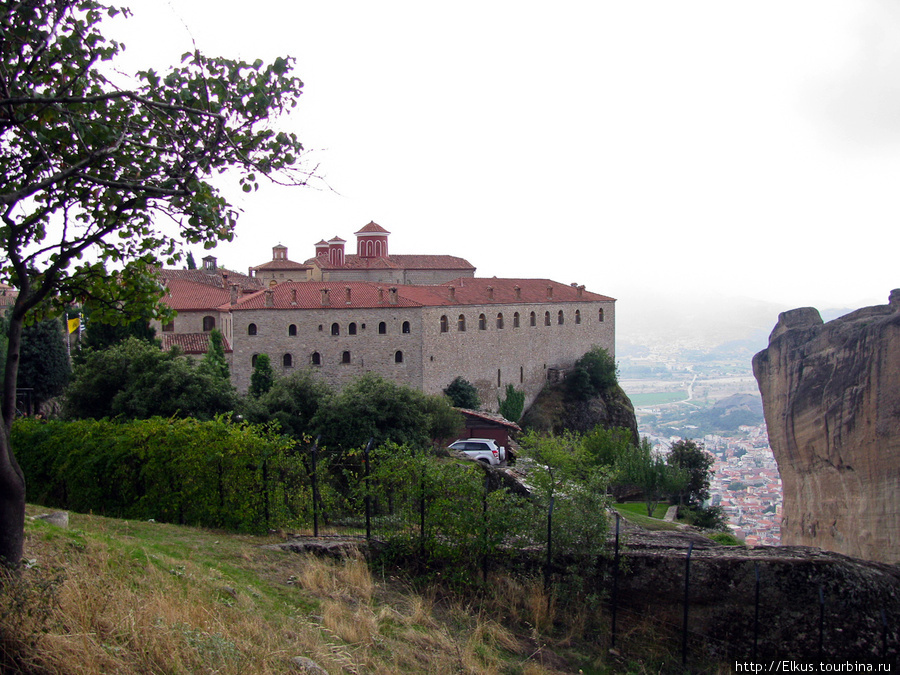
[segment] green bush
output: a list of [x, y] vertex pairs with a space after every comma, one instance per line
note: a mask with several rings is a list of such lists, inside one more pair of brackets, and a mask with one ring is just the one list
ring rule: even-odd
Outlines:
[[157, 418], [128, 422], [104, 420], [57, 421], [17, 420], [12, 429], [12, 442], [29, 488], [29, 499], [42, 504], [122, 518], [146, 519], [255, 532], [296, 523], [306, 509], [303, 492], [288, 489], [304, 478], [303, 450], [268, 427], [234, 423], [223, 415], [211, 421]]
[[732, 534], [724, 532], [718, 532], [709, 536], [710, 539], [720, 544], [728, 546], [740, 546], [744, 544]]
[[584, 400], [604, 393], [617, 385], [618, 370], [614, 360], [607, 350], [598, 346], [595, 346], [576, 362], [571, 373], [566, 377], [566, 387], [569, 395], [578, 400]]

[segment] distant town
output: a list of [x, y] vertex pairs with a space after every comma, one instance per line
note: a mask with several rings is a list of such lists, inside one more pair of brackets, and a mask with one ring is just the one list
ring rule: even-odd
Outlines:
[[758, 389], [749, 367], [748, 349], [743, 344], [737, 353], [716, 353], [711, 359], [708, 351], [699, 361], [698, 350], [643, 350], [619, 355], [620, 382], [634, 404], [640, 433], [648, 438], [659, 451], [665, 453], [672, 443], [682, 438], [696, 440], [715, 456], [714, 473], [711, 485], [711, 503], [722, 507], [735, 535], [750, 545], [779, 545], [782, 510], [782, 483], [769, 443]]

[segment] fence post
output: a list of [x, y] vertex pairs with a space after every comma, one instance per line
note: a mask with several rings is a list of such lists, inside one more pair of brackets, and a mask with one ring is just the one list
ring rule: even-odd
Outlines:
[[262, 466], [262, 484], [264, 503], [264, 517], [266, 524], [266, 528], [269, 529], [271, 525], [270, 520], [270, 500], [268, 478], [268, 455], [263, 459]]
[[[551, 566], [552, 560], [552, 515], [554, 507], [554, 503], [555, 497], [550, 496], [549, 507], [547, 517], [547, 556], [545, 565], [544, 580], [545, 593], [549, 591], [550, 585]], [[548, 613], [550, 606], [550, 597], [549, 592], [547, 594], [547, 601]]]
[[823, 657], [824, 639], [824, 612], [825, 606], [823, 586], [820, 583], [819, 588], [819, 603], [820, 607], [819, 626], [819, 637], [818, 654], [820, 661]]
[[482, 573], [483, 583], [487, 585], [488, 567], [488, 544], [489, 536], [487, 512], [488, 514], [488, 502], [487, 498], [489, 491], [489, 475], [485, 472], [484, 488], [482, 498], [482, 507], [483, 538], [482, 545]]
[[319, 500], [317, 474], [317, 447], [321, 436], [317, 436], [312, 447], [311, 455], [312, 477], [313, 514], [314, 522], [314, 537], [318, 537], [318, 520]]
[[684, 607], [683, 622], [682, 651], [682, 666], [686, 665], [687, 647], [688, 621], [689, 605], [689, 597], [690, 561], [694, 542], [690, 542], [686, 560], [685, 575]]
[[425, 561], [425, 527], [426, 505], [426, 497], [425, 493], [426, 487], [425, 483], [426, 483], [425, 477], [426, 467], [423, 462], [420, 481], [420, 501], [419, 505], [420, 527], [420, 560]]
[[755, 663], [757, 660], [758, 636], [759, 632], [759, 617], [760, 595], [760, 582], [759, 563], [755, 562], [755, 603], [754, 626], [753, 652], [752, 659]]
[[371, 516], [370, 475], [370, 454], [374, 441], [374, 437], [370, 437], [364, 451], [364, 463], [365, 499], [364, 497], [365, 506], [366, 540], [369, 544], [371, 541]]
[[616, 521], [614, 559], [613, 578], [612, 601], [611, 647], [614, 648], [616, 640], [617, 608], [617, 593], [619, 566], [619, 555], [620, 515], [618, 511], [615, 512]]

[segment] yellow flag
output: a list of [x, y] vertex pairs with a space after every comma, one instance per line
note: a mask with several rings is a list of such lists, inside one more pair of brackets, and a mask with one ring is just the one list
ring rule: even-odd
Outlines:
[[70, 334], [78, 330], [80, 324], [80, 320], [77, 316], [76, 318], [68, 319], [68, 333]]

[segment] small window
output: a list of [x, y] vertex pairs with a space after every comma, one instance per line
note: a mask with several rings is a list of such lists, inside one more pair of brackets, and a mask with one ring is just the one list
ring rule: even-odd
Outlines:
[[289, 368], [293, 367], [292, 355], [288, 353], [284, 354], [282, 363], [284, 368]]
[[165, 324], [163, 324], [162, 328], [163, 332], [174, 332], [175, 326], [174, 320]]
[[536, 313], [532, 311], [530, 314], [530, 326], [535, 327], [536, 325]]
[[403, 363], [403, 352], [398, 350], [395, 354], [394, 357], [395, 363]]
[[351, 335], [356, 335], [357, 333], [357, 325], [355, 322], [351, 322], [348, 327], [348, 334]]
[[458, 318], [458, 331], [461, 332], [465, 332], [466, 330], [466, 322], [464, 314], [460, 314]]
[[344, 351], [343, 353], [342, 351], [341, 363], [343, 364], [347, 364], [351, 363], [351, 355], [350, 351]]
[[203, 327], [203, 332], [209, 332], [216, 328], [215, 318], [212, 316], [205, 316], [202, 323]]
[[313, 352], [311, 356], [311, 364], [316, 366], [320, 366], [321, 364], [321, 356], [319, 352]]
[[551, 324], [550, 312], [546, 310], [544, 320], [544, 325], [546, 326], [550, 326]]
[[387, 333], [387, 326], [386, 322], [383, 321], [379, 323], [378, 328], [378, 334], [383, 335]]
[[520, 384], [524, 382], [524, 367], [522, 366], [520, 366]]
[[575, 314], [575, 324], [581, 324], [581, 311], [576, 309]]
[[249, 336], [256, 336], [258, 333], [257, 325], [254, 323], [249, 323], [247, 331]]
[[486, 317], [483, 313], [479, 315], [479, 330], [486, 330]]
[[504, 327], [504, 318], [502, 313], [498, 313], [497, 317], [496, 318], [496, 325], [497, 329], [503, 329]]
[[288, 335], [293, 337], [298, 335], [297, 334], [297, 327], [295, 324], [291, 324], [288, 328]]
[[563, 310], [559, 310], [557, 317], [557, 324], [560, 325], [564, 325], [564, 315]]
[[411, 331], [411, 325], [409, 321], [404, 321], [402, 325], [402, 333], [405, 334], [409, 334]]
[[501, 386], [501, 369], [498, 369], [497, 372], [497, 387], [500, 388]]
[[599, 311], [599, 322], [604, 322], [604, 312], [603, 308], [600, 308]]
[[253, 354], [251, 358], [251, 367], [255, 368], [257, 364], [258, 356], [258, 354]]
[[513, 318], [513, 327], [515, 328], [519, 328], [520, 326], [520, 316], [519, 312], [515, 312]]
[[332, 336], [336, 336], [340, 335], [340, 328], [338, 323], [333, 323], [331, 326], [331, 334]]
[[448, 318], [445, 314], [440, 317], [440, 332], [445, 333], [449, 331], [449, 325]]

